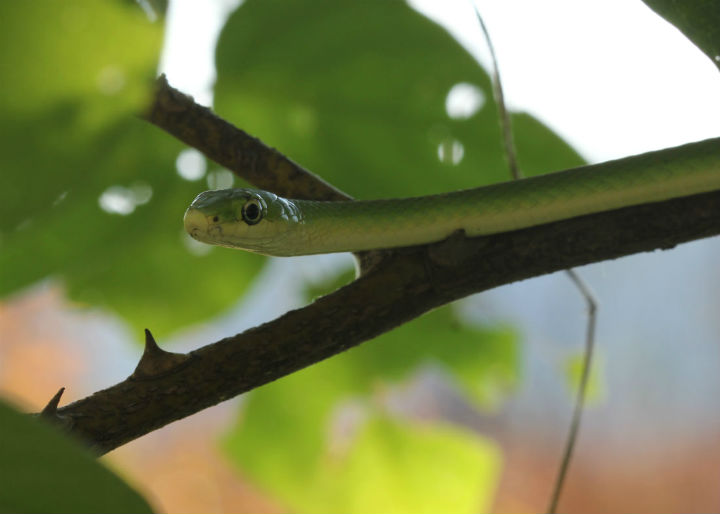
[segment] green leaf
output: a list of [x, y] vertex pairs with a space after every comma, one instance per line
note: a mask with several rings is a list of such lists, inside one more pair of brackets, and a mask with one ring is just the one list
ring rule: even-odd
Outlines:
[[152, 77], [161, 39], [161, 26], [151, 23], [135, 2], [76, 0], [70, 3], [57, 0], [38, 0], [31, 2], [0, 2], [0, 16], [3, 20], [3, 30], [0, 36], [0, 68], [3, 78], [3, 94], [0, 98], [0, 111], [28, 114], [39, 113], [56, 108], [60, 102], [70, 103], [81, 101], [88, 107], [83, 114], [87, 124], [101, 123], [111, 117], [140, 108], [144, 104], [147, 94], [146, 84]]
[[331, 443], [333, 422], [339, 415], [328, 410], [333, 405], [340, 407], [344, 378], [339, 374], [322, 373], [309, 378], [304, 371], [284, 379], [284, 386], [269, 386], [253, 393], [239, 430], [225, 439], [225, 446], [244, 474], [295, 510], [317, 512], [418, 512], [419, 505], [428, 504], [419, 512], [474, 512], [478, 505], [490, 501], [497, 477], [499, 451], [479, 435], [449, 426], [421, 425], [395, 420], [373, 421], [363, 429], [346, 454], [338, 456]]
[[[216, 111], [351, 194], [360, 198], [407, 196], [465, 188], [509, 178], [488, 76], [477, 63], [447, 32], [400, 1], [305, 0], [289, 2], [278, 0], [247, 0], [230, 18], [218, 42], [217, 61]], [[579, 156], [541, 124], [526, 115], [515, 119], [520, 162], [530, 174], [581, 164]], [[452, 119], [445, 110], [446, 97], [453, 86], [463, 83], [473, 86], [486, 100], [485, 105], [470, 117]], [[438, 158], [439, 148], [443, 148], [443, 159]]]
[[707, 55], [716, 66], [720, 68], [720, 0], [643, 0], [646, 4], [664, 18], [675, 26]]
[[182, 213], [195, 195], [208, 187], [206, 182], [189, 182], [179, 177], [174, 164], [183, 144], [135, 116], [144, 107], [161, 43], [161, 25], [151, 23], [135, 2], [112, 2], [39, 0], [32, 2], [0, 2], [0, 15], [10, 28], [0, 36], [5, 43], [0, 49], [0, 66], [14, 68], [5, 75], [0, 103], [0, 202], [0, 295], [5, 296], [42, 279], [55, 278], [63, 282], [71, 298], [84, 304], [109, 308], [129, 320], [140, 339], [143, 327], [151, 327], [158, 338], [186, 324], [206, 319], [236, 301], [258, 271], [263, 261], [254, 255], [196, 246], [183, 232]]
[[448, 425], [407, 423], [380, 416], [373, 416], [355, 437], [347, 454], [328, 455], [324, 460], [322, 473], [317, 482], [326, 492], [299, 506], [299, 510], [307, 512], [338, 512], [363, 514], [370, 512], [428, 514], [441, 512], [451, 514], [486, 512], [491, 506], [500, 472], [501, 454], [496, 444], [471, 432]]
[[0, 512], [35, 513], [149, 513], [153, 511], [140, 495], [104, 466], [84, 447], [60, 433], [58, 429], [11, 408], [6, 404], [0, 401]]

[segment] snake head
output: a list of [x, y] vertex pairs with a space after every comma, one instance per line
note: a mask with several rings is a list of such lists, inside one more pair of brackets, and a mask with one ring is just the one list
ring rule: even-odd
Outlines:
[[297, 215], [293, 211], [292, 204], [270, 192], [247, 188], [206, 191], [198, 195], [187, 209], [184, 218], [185, 230], [195, 239], [205, 243], [242, 249], [266, 254], [269, 239], [275, 239], [289, 228], [288, 223], [297, 222]]

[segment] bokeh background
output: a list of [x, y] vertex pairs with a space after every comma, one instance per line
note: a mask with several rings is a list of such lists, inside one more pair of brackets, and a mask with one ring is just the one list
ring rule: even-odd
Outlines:
[[[352, 260], [347, 254], [271, 260], [196, 244], [182, 234], [181, 213], [197, 191], [241, 184], [228, 172], [130, 114], [142, 104], [144, 80], [161, 70], [173, 85], [354, 196], [364, 198], [403, 196], [470, 187], [507, 178], [488, 76], [488, 53], [470, 2], [429, 0], [403, 2], [174, 0], [164, 16], [153, 2], [5, 3], [0, 9], [8, 24], [0, 50], [2, 68], [0, 201], [0, 393], [25, 410], [39, 410], [61, 385], [66, 387], [65, 403], [127, 378], [140, 356], [142, 327], [151, 328], [165, 349], [187, 351], [271, 319], [351, 279]], [[112, 452], [101, 460], [147, 498], [158, 512], [535, 512], [546, 507], [568, 428], [586, 318], [584, 302], [564, 274], [553, 274], [483, 293], [437, 311], [357, 349], [164, 428]], [[601, 512], [711, 511], [720, 508], [720, 299], [719, 240], [712, 239], [580, 268], [599, 299], [597, 358], [590, 397], [561, 508], [566, 511]], [[477, 1], [493, 38], [516, 131], [521, 166], [529, 175], [718, 136], [720, 78], [713, 63], [678, 31], [639, 1]]]

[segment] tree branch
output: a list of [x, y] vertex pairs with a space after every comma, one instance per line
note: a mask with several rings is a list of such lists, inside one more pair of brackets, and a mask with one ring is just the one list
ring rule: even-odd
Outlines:
[[[361, 278], [301, 309], [291, 311], [273, 321], [200, 348], [184, 356], [160, 351], [148, 333], [149, 347], [135, 373], [125, 381], [54, 411], [68, 429], [102, 454], [169, 423], [277, 379], [367, 341], [437, 307], [472, 294], [523, 279], [573, 267], [658, 248], [668, 249], [682, 242], [720, 234], [720, 191], [585, 216], [513, 232], [468, 239], [459, 234], [439, 243], [382, 253], [385, 257]], [[171, 116], [160, 111], [170, 104], [157, 97], [150, 119], [229, 168], [248, 164], [252, 169], [235, 170], [264, 187], [271, 182], [276, 191], [305, 191], [306, 198], [316, 186], [320, 196], [330, 194], [318, 180], [273, 150], [184, 97], [179, 99], [186, 106]], [[160, 90], [158, 96], [174, 93]]]
[[352, 199], [352, 197], [342, 192], [274, 149], [267, 146], [258, 139], [249, 135], [216, 115], [208, 108], [195, 103], [192, 97], [183, 93], [169, 85], [164, 74], [156, 80], [154, 97], [143, 118], [189, 145], [203, 152], [207, 157], [230, 170], [240, 177], [260, 188], [272, 191], [279, 195], [290, 198], [335, 201]]

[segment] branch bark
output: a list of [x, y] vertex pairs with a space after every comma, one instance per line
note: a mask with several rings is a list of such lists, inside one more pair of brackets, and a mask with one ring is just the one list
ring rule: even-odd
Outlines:
[[348, 200], [352, 198], [277, 151], [216, 115], [208, 108], [195, 103], [192, 97], [170, 86], [163, 74], [156, 81], [153, 102], [142, 117], [180, 140], [204, 153], [207, 157], [230, 170], [240, 177], [260, 188], [272, 191], [279, 195], [291, 198], [331, 201]]
[[[468, 239], [459, 234], [439, 243], [387, 252], [370, 270], [354, 282], [298, 310], [291, 311], [273, 321], [202, 347], [183, 358], [151, 348], [142, 359], [163, 358], [174, 359], [169, 365], [145, 362], [142, 369], [121, 383], [56, 410], [68, 429], [102, 454], [165, 425], [356, 346], [444, 304], [487, 289], [555, 271], [645, 251], [670, 248], [682, 242], [720, 234], [720, 191], [586, 216], [504, 234]], [[254, 183], [289, 196], [327, 198], [342, 194], [279, 154], [169, 87], [161, 78], [156, 99], [147, 119]]]

